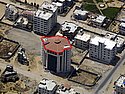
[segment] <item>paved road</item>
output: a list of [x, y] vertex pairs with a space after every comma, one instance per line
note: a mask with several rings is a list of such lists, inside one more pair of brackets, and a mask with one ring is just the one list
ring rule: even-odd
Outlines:
[[125, 60], [125, 52], [124, 54], [117, 64], [106, 77], [99, 85], [96, 89], [94, 94], [104, 94], [103, 91], [105, 91], [105, 90], [107, 86], [110, 82], [115, 73], [117, 72], [121, 65], [122, 66], [124, 64]]

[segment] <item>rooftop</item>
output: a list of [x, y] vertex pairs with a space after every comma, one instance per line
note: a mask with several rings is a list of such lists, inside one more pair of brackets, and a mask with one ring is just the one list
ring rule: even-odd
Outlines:
[[6, 7], [10, 9], [12, 11], [13, 11], [14, 16], [17, 12], [18, 14], [18, 10], [14, 5], [10, 4], [7, 4]]
[[125, 23], [123, 21], [122, 23], [121, 21], [120, 26], [125, 27]]
[[36, 11], [35, 16], [43, 19], [48, 20], [52, 15], [52, 13], [43, 11], [44, 10], [37, 10], [37, 13]]
[[42, 88], [43, 88], [47, 90], [51, 90], [50, 91], [54, 89], [57, 85], [55, 81], [46, 79], [42, 79], [44, 80], [40, 81], [39, 86], [37, 87]]
[[85, 15], [89, 12], [84, 10], [78, 9], [77, 8], [74, 12], [75, 15], [79, 15], [77, 14], [84, 15]]
[[98, 43], [102, 43], [106, 46], [104, 48], [111, 50], [116, 46], [116, 42], [113, 41], [109, 39], [102, 37], [97, 36], [93, 38], [92, 37], [90, 43], [98, 46], [100, 44]]
[[116, 86], [123, 87], [124, 89], [125, 85], [125, 75], [124, 77], [123, 75], [119, 77], [115, 84]]
[[63, 6], [63, 3], [57, 2], [53, 2], [51, 3], [59, 7]]
[[74, 23], [65, 21], [62, 25], [61, 30], [64, 31], [68, 31], [70, 34], [72, 32], [73, 33], [77, 30], [78, 26]]
[[28, 19], [24, 17], [20, 16], [22, 17], [19, 17], [18, 21], [17, 19], [17, 23], [20, 23], [26, 25], [28, 24]]
[[95, 19], [91, 19], [94, 21], [99, 23], [103, 23], [103, 22], [106, 17], [107, 16], [98, 15]]
[[81, 34], [77, 34], [75, 37], [75, 39], [81, 40], [87, 42], [89, 39], [90, 41], [91, 35], [84, 33], [83, 34], [79, 35]]
[[69, 88], [68, 86], [68, 88], [62, 85], [60, 86], [59, 86], [56, 92], [58, 94], [77, 94], [77, 93], [73, 88]]
[[117, 34], [109, 32], [107, 33], [106, 33], [105, 37], [111, 40], [114, 40], [116, 38]]
[[54, 36], [50, 37], [41, 37], [42, 43], [43, 43], [43, 47], [47, 50], [58, 53], [64, 52], [64, 50], [71, 49], [72, 48], [69, 41], [66, 37], [58, 36]]
[[117, 47], [122, 47], [124, 45], [125, 39], [123, 37], [119, 36], [117, 36], [114, 41], [117, 43]]
[[35, 11], [28, 10], [24, 10], [22, 13], [22, 14], [33, 15], [35, 14]]
[[43, 3], [39, 8], [43, 10], [46, 10], [54, 12], [57, 10], [57, 6], [46, 1], [44, 2]]

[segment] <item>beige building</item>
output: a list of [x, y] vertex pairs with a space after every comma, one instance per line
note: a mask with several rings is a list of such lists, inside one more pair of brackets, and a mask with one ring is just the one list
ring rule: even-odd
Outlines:
[[89, 57], [93, 59], [97, 60], [101, 62], [107, 63], [107, 64], [111, 63], [111, 61], [115, 58], [117, 49], [116, 48], [117, 46], [116, 42], [113, 41], [109, 39], [103, 37], [95, 36], [97, 37], [91, 38], [89, 46]]
[[42, 42], [42, 59], [43, 65], [46, 70], [49, 70], [56, 73], [62, 73], [69, 72], [71, 68], [71, 48], [72, 48], [68, 39], [64, 37], [60, 36], [54, 36], [52, 37], [43, 37], [41, 38]]

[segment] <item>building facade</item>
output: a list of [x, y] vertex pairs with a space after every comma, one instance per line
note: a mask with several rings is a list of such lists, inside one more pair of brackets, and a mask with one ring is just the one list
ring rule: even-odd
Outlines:
[[115, 86], [115, 91], [116, 93], [114, 94], [125, 94], [125, 76], [123, 75], [121, 75], [114, 84]]
[[38, 94], [55, 94], [55, 92], [57, 88], [57, 83], [55, 81], [46, 79], [42, 79], [42, 82], [41, 80], [38, 86]]
[[121, 24], [120, 22], [119, 28], [119, 32], [124, 35], [125, 35], [125, 23], [123, 21]]
[[89, 44], [91, 36], [90, 35], [85, 33], [80, 33], [82, 34], [77, 34], [74, 38], [74, 42], [76, 47], [83, 49], [88, 49], [89, 48]]
[[71, 68], [71, 48], [72, 48], [70, 44], [70, 43], [67, 38], [60, 36], [55, 36], [51, 37], [43, 37], [41, 38], [42, 42], [42, 59], [43, 65], [46, 70], [49, 70], [56, 73], [62, 73], [69, 72]]
[[111, 62], [115, 57], [117, 49], [116, 46], [117, 48], [116, 42], [113, 41], [109, 39], [103, 37], [99, 37], [97, 36], [93, 38], [91, 38], [89, 46], [89, 57], [96, 60], [103, 62], [107, 64], [111, 63]]
[[33, 19], [33, 30], [34, 32], [47, 35], [53, 28], [56, 24], [57, 22], [57, 6], [53, 4], [51, 4], [45, 1], [36, 12]]
[[11, 4], [7, 4], [6, 6], [5, 13], [5, 18], [9, 19], [10, 20], [15, 21], [17, 19], [18, 15], [18, 10], [15, 6]]

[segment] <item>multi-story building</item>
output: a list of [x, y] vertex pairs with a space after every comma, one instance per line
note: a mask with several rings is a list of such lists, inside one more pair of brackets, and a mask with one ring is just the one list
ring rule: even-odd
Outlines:
[[73, 88], [62, 85], [60, 85], [57, 90], [55, 94], [80, 94], [76, 92]]
[[42, 79], [42, 82], [41, 80], [38, 86], [38, 93], [41, 94], [55, 94], [55, 92], [57, 88], [57, 83], [55, 81], [46, 79]]
[[87, 34], [83, 32], [84, 33], [78, 33], [74, 38], [74, 42], [76, 47], [83, 49], [88, 49], [89, 48], [89, 44], [91, 36], [92, 35]]
[[15, 21], [17, 19], [18, 15], [18, 10], [15, 6], [11, 4], [7, 4], [6, 6], [5, 13], [5, 18], [9, 19], [10, 20]]
[[21, 14], [21, 16], [22, 16], [28, 19], [29, 22], [33, 22], [33, 17], [35, 13], [35, 11], [28, 10], [24, 10]]
[[91, 20], [91, 24], [96, 27], [101, 27], [103, 24], [106, 18], [106, 16], [98, 15], [96, 17]]
[[74, 18], [79, 20], [83, 20], [83, 21], [87, 20], [88, 14], [89, 12], [84, 10], [78, 9], [76, 9], [73, 13]]
[[117, 49], [116, 48], [117, 46], [116, 42], [113, 41], [109, 39], [103, 37], [95, 36], [97, 37], [91, 38], [89, 46], [89, 57], [93, 59], [97, 60], [101, 62], [103, 62], [107, 64], [111, 63], [111, 62], [115, 57]]
[[39, 8], [35, 14], [34, 16], [33, 23], [33, 30], [34, 32], [47, 35], [53, 28], [56, 24], [57, 22], [57, 6], [53, 4], [51, 4], [45, 1]]
[[121, 75], [114, 84], [115, 86], [115, 91], [116, 93], [114, 94], [125, 94], [125, 76], [123, 75]]
[[119, 26], [119, 32], [124, 35], [125, 35], [125, 23], [123, 22], [121, 22]]
[[51, 37], [43, 37], [41, 38], [42, 42], [42, 61], [43, 65], [46, 70], [49, 70], [56, 73], [62, 73], [69, 72], [71, 68], [71, 48], [72, 48], [69, 41], [66, 37], [58, 36], [53, 36]]
[[64, 34], [62, 35], [68, 37], [68, 39], [72, 40], [77, 33], [78, 25], [77, 25], [74, 23], [65, 21], [61, 26], [61, 34]]

